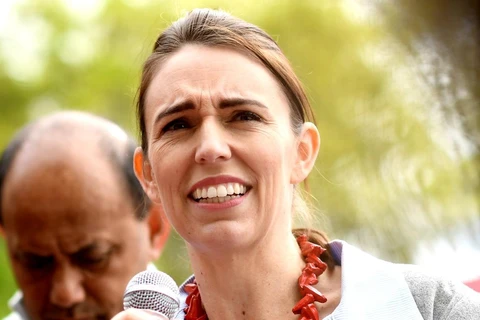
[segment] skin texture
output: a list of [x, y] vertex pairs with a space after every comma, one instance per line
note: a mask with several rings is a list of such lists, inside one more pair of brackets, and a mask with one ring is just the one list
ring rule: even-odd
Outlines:
[[5, 182], [2, 207], [4, 223], [3, 229], [13, 271], [19, 287], [23, 291], [25, 305], [32, 319], [109, 319], [122, 310], [123, 293], [128, 282], [136, 273], [144, 270], [149, 262], [158, 257], [165, 238], [161, 226], [161, 212], [158, 206], [153, 206], [148, 217], [141, 222], [134, 215], [135, 210], [125, 182], [102, 150], [98, 138], [102, 135], [121, 148], [125, 143], [126, 135], [117, 127], [110, 123], [79, 114], [66, 114], [46, 119], [25, 143], [15, 159]]
[[[204, 306], [210, 319], [298, 319], [290, 310], [301, 297], [296, 282], [305, 263], [301, 257], [297, 243], [291, 233], [292, 202], [295, 185], [303, 181], [312, 169], [319, 149], [320, 139], [317, 129], [312, 123], [305, 123], [297, 136], [291, 128], [289, 102], [273, 76], [258, 62], [239, 52], [227, 48], [186, 45], [160, 65], [146, 93], [145, 110], [146, 132], [148, 139], [148, 155], [139, 148], [135, 155], [136, 173], [150, 198], [163, 206], [171, 224], [185, 240]], [[192, 198], [192, 192], [199, 187], [206, 187], [229, 182], [239, 182], [247, 187], [244, 195], [222, 203], [199, 203]], [[337, 294], [340, 289], [340, 273], [326, 272], [317, 286], [332, 298], [319, 313], [328, 314], [338, 303]], [[124, 313], [116, 319], [137, 319], [138, 313]]]

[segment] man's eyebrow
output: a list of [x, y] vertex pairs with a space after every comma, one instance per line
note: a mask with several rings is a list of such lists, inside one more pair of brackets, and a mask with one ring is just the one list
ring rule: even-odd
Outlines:
[[71, 255], [82, 255], [87, 254], [91, 252], [100, 251], [98, 252], [106, 251], [110, 250], [112, 247], [111, 245], [107, 243], [102, 243], [94, 242], [89, 244], [88, 244], [80, 248], [76, 251], [71, 253]]
[[78, 250], [73, 253], [74, 255], [77, 254], [82, 254], [87, 252], [92, 251], [98, 248], [99, 247], [98, 244], [94, 243], [91, 243], [87, 245], [82, 247]]
[[52, 255], [43, 255], [34, 253], [27, 251], [17, 251], [15, 252], [14, 252], [13, 256], [18, 259], [32, 258], [47, 259], [52, 257]]

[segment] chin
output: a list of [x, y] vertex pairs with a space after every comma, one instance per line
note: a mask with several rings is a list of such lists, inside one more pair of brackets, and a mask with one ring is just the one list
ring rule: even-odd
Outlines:
[[205, 251], [212, 251], [216, 253], [226, 252], [230, 252], [233, 250], [237, 251], [250, 248], [257, 243], [251, 228], [239, 228], [239, 223], [232, 221], [223, 221], [221, 222], [216, 222], [215, 225], [210, 225], [203, 230], [196, 233], [197, 235], [195, 238], [188, 241], [192, 247]]

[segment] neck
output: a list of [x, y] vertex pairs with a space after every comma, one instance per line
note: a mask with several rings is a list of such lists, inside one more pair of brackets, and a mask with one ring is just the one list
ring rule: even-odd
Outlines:
[[231, 250], [231, 252], [212, 253], [198, 252], [189, 246], [189, 254], [204, 306], [210, 320], [223, 319], [298, 319], [290, 310], [301, 297], [297, 281], [302, 269], [305, 265], [294, 237], [290, 235], [279, 240], [271, 241], [266, 239], [248, 249], [240, 250]]

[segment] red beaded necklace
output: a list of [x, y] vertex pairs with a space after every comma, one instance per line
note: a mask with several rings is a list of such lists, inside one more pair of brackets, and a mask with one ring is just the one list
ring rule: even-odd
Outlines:
[[[314, 303], [316, 301], [323, 304], [327, 301], [326, 297], [312, 286], [318, 283], [318, 277], [326, 270], [327, 266], [320, 258], [320, 255], [326, 250], [319, 245], [309, 242], [307, 236], [303, 234], [297, 237], [297, 242], [299, 245], [306, 264], [298, 280], [300, 292], [303, 297], [293, 308], [292, 313], [301, 315], [299, 320], [319, 320], [318, 311]], [[184, 320], [209, 320], [202, 303], [198, 286], [195, 282], [185, 285], [185, 290], [188, 294], [186, 301], [187, 306], [184, 310], [186, 315]]]

